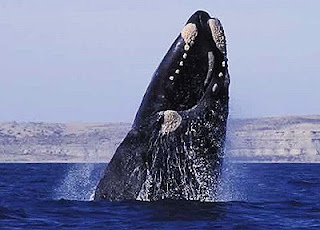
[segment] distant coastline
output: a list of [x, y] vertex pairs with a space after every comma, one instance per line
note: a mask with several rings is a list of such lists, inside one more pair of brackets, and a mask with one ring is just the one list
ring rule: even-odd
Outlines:
[[[96, 162], [109, 162], [118, 146], [132, 125], [128, 123], [44, 123], [24, 122], [20, 123], [16, 122], [0, 122], [0, 162], [7, 163], [35, 163], [46, 163]], [[263, 163], [286, 163], [290, 162], [301, 163], [320, 163], [320, 115], [306, 116], [283, 117], [248, 119], [233, 119], [229, 120], [226, 148], [226, 158], [232, 162]]]

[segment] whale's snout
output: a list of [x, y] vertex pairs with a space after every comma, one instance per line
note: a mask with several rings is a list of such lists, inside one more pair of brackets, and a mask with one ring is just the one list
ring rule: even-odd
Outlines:
[[211, 40], [213, 40], [216, 46], [220, 51], [223, 55], [226, 55], [226, 42], [223, 28], [221, 22], [216, 18], [212, 18], [207, 12], [199, 10], [199, 11], [195, 12], [188, 20], [186, 24], [186, 25], [191, 24], [195, 25], [195, 26], [199, 32], [203, 34], [206, 39]]
[[197, 11], [191, 16], [190, 17], [187, 22], [188, 23], [192, 23], [196, 25], [200, 28], [201, 27], [205, 28], [208, 20], [210, 19], [210, 15], [207, 12], [199, 10]]
[[226, 42], [224, 31], [219, 19], [211, 18], [209, 14], [203, 11], [196, 11], [188, 20], [181, 30], [180, 34], [170, 48], [168, 52], [154, 74], [152, 80], [144, 97], [144, 104], [148, 104], [148, 107], [141, 106], [136, 117], [135, 124], [139, 126], [141, 118], [150, 117], [158, 112], [167, 110], [180, 111], [188, 110], [195, 107], [200, 104], [207, 106], [214, 105], [216, 101], [229, 96], [228, 95], [229, 79], [227, 59]]

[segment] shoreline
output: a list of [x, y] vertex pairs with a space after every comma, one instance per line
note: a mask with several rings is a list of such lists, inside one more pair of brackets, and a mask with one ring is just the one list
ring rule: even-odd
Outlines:
[[[128, 123], [64, 123], [24, 122], [20, 123], [16, 122], [0, 122], [0, 163], [106, 163], [110, 161], [117, 148], [132, 126]], [[226, 157], [229, 161], [245, 163], [320, 163], [320, 116], [312, 115], [314, 116], [295, 116], [274, 118], [244, 119], [229, 119], [228, 124], [226, 147]]]

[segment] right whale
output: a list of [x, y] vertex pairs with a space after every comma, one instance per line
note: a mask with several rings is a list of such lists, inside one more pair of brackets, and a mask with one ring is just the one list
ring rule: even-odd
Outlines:
[[214, 200], [214, 196], [223, 158], [228, 112], [229, 88], [229, 78], [227, 61], [226, 42], [223, 28], [219, 20], [211, 17], [205, 11], [197, 11], [190, 18], [156, 70], [138, 111], [131, 130], [116, 151], [96, 189], [95, 199], [112, 201], [129, 200], [155, 201], [164, 199], [210, 201]]

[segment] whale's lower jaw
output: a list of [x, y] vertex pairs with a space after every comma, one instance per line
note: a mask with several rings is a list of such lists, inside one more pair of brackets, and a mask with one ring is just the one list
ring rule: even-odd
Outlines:
[[[218, 113], [211, 111], [196, 111], [192, 114], [181, 114], [183, 122], [175, 131], [166, 133], [154, 132], [151, 135], [147, 153], [145, 179], [136, 198], [137, 200], [148, 201], [153, 201], [167, 199], [182, 200], [215, 201], [216, 188], [224, 153], [224, 146], [227, 115], [225, 107], [222, 112]], [[189, 115], [189, 119], [184, 118]], [[202, 138], [204, 134], [207, 138]]]
[[[149, 128], [142, 132], [132, 129], [124, 141], [119, 147], [114, 158], [108, 167], [104, 178], [100, 183], [96, 192], [95, 199], [99, 199], [113, 201], [130, 200], [153, 201], [166, 199], [181, 200], [214, 201], [217, 183], [224, 154], [224, 147], [228, 109], [228, 102], [218, 101], [214, 107], [220, 109], [206, 109], [198, 107], [186, 112], [177, 112], [181, 118], [181, 122], [175, 130], [163, 131], [164, 127], [157, 122], [161, 122], [156, 119]], [[133, 155], [128, 153], [136, 153]]]
[[216, 185], [223, 156], [228, 110], [229, 75], [227, 68], [226, 47], [223, 29], [218, 19], [211, 18], [208, 14], [202, 11], [198, 11], [190, 18], [158, 67], [146, 92], [137, 114], [132, 128], [117, 150], [107, 168], [103, 177], [97, 187], [94, 199], [103, 199], [112, 201], [133, 200], [154, 201], [164, 199], [179, 199], [204, 201], [213, 200]]

